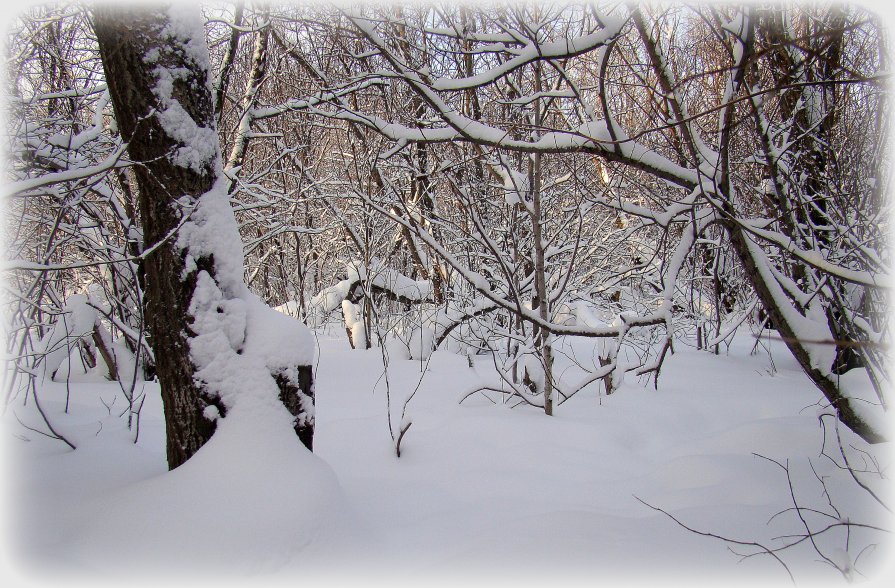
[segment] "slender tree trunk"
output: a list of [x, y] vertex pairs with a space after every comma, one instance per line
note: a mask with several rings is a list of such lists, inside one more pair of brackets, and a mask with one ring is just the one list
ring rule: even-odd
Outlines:
[[[531, 197], [531, 206], [530, 215], [532, 226], [535, 287], [535, 299], [532, 304], [533, 310], [537, 310], [541, 319], [547, 323], [550, 319], [550, 303], [546, 280], [545, 252], [542, 225], [543, 215], [541, 199], [543, 164], [541, 154], [536, 152], [532, 157], [532, 166], [530, 175]], [[552, 369], [553, 365], [552, 346], [549, 332], [535, 326], [536, 347], [539, 351], [543, 372], [544, 413], [550, 417], [553, 413], [553, 378]], [[534, 123], [537, 133], [541, 131], [543, 114], [540, 102], [535, 101]], [[535, 93], [541, 92], [541, 68], [539, 63], [535, 69]]]
[[220, 75], [215, 88], [215, 114], [218, 124], [220, 124], [223, 112], [223, 108], [233, 64], [239, 44], [240, 37], [242, 33], [239, 29], [243, 24], [244, 2], [240, 1], [235, 5], [233, 26], [230, 37], [228, 46], [228, 50], [221, 65]]
[[[256, 34], [252, 52], [251, 69], [241, 102], [241, 112], [233, 145], [225, 165], [225, 169], [237, 171], [244, 164], [254, 120], [252, 109], [257, 106], [258, 94], [267, 72], [268, 50], [270, 25], [266, 22], [269, 18], [269, 9], [261, 8], [258, 18], [261, 22], [261, 28]], [[230, 186], [230, 191], [234, 191], [235, 183]]]
[[790, 323], [790, 319], [786, 312], [778, 305], [779, 296], [775, 296], [772, 290], [773, 286], [763, 275], [758, 262], [750, 251], [749, 238], [740, 226], [733, 223], [727, 223], [727, 227], [733, 249], [745, 269], [746, 275], [765, 310], [799, 365], [835, 409], [840, 421], [869, 443], [877, 443], [886, 441], [885, 437], [858, 414], [848, 397], [843, 394], [838, 385], [829, 375], [813, 366], [805, 341], [800, 340], [799, 335]]

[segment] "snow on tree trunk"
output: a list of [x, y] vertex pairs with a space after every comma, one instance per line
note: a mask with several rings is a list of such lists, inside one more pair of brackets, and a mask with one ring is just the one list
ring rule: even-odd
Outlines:
[[885, 436], [861, 416], [855, 405], [840, 388], [832, 373], [836, 348], [825, 344], [811, 344], [812, 341], [832, 340], [826, 324], [819, 320], [812, 321], [796, 311], [786, 299], [780, 288], [769, 275], [768, 260], [758, 258], [759, 248], [750, 242], [749, 238], [739, 226], [730, 223], [728, 227], [732, 247], [746, 270], [746, 274], [760, 301], [789, 349], [800, 366], [833, 407], [838, 418], [853, 431], [870, 443], [878, 443], [886, 440]]
[[342, 308], [345, 325], [350, 344], [353, 349], [365, 349], [369, 347], [367, 340], [363, 321], [362, 314], [357, 305], [346, 299], [342, 301]]
[[37, 345], [37, 352], [44, 355], [41, 372], [42, 379], [53, 379], [58, 371], [70, 356], [73, 348], [83, 339], [90, 336], [93, 332], [97, 321], [95, 309], [89, 306], [87, 296], [80, 294], [76, 294], [69, 297], [53, 326]]
[[209, 72], [209, 58], [200, 12], [191, 6], [121, 6], [106, 4], [93, 7], [95, 30], [118, 126], [134, 162], [146, 248], [156, 247], [145, 259], [147, 323], [161, 385], [167, 429], [168, 464], [172, 470], [186, 461], [212, 437], [218, 418], [242, 414], [258, 422], [281, 423], [284, 406], [289, 411], [296, 434], [310, 450], [314, 424], [312, 379], [313, 341], [304, 327], [264, 305], [243, 283], [243, 250], [222, 170]]

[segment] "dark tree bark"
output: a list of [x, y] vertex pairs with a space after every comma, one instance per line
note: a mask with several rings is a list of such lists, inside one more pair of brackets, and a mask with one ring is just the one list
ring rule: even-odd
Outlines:
[[[188, 39], [183, 39], [171, 24], [167, 6], [130, 6], [109, 4], [94, 6], [92, 16], [106, 78], [120, 133], [128, 145], [128, 154], [137, 164], [134, 169], [146, 249], [153, 252], [145, 258], [147, 332], [155, 355], [166, 420], [168, 465], [172, 470], [188, 460], [214, 434], [215, 420], [206, 417], [208, 406], [215, 406], [220, 415], [227, 413], [221, 400], [195, 377], [196, 369], [190, 357], [191, 318], [189, 310], [199, 272], [204, 271], [215, 278], [214, 256], [193, 256], [196, 265], [185, 272], [187, 252], [176, 245], [176, 234], [186, 209], [177, 203], [185, 198], [194, 204], [212, 188], [220, 173], [219, 155], [185, 165], [177, 156], [182, 148], [195, 148], [170, 135], [157, 114], [169, 107], [160, 99], [158, 67], [176, 71], [170, 94], [199, 128], [216, 130], [216, 117], [206, 64], [198, 63]], [[294, 399], [301, 387], [285, 378], [276, 377], [284, 403], [299, 423], [301, 403]], [[313, 431], [313, 419], [305, 419], [299, 436], [310, 450]], [[299, 367], [304, 394], [313, 398], [310, 371]]]
[[228, 46], [228, 50], [221, 65], [220, 76], [217, 82], [215, 90], [215, 112], [216, 120], [220, 123], [223, 112], [223, 108], [233, 64], [239, 44], [242, 33], [239, 28], [243, 25], [244, 2], [240, 1], [235, 5], [234, 19]]

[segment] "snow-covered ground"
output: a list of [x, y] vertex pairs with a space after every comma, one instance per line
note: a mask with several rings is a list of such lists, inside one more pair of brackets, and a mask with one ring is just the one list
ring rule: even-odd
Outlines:
[[[388, 370], [388, 399], [379, 349], [351, 351], [342, 330], [318, 330], [316, 455], [281, 433], [251, 429], [263, 420], [223, 421], [212, 441], [180, 469], [166, 472], [162, 409], [156, 384], [147, 383], [137, 444], [120, 414], [124, 400], [117, 384], [82, 375], [81, 382], [46, 384], [40, 396], [55, 425], [77, 444], [77, 451], [17, 426], [16, 415], [35, 423], [31, 409], [11, 405], [4, 418], [8, 574], [21, 582], [132, 581], [240, 578], [295, 584], [299, 580], [401, 584], [456, 580], [465, 583], [614, 584], [724, 582], [728, 584], [789, 583], [787, 572], [768, 555], [740, 560], [722, 541], [688, 532], [639, 500], [666, 510], [695, 529], [775, 547], [776, 537], [805, 531], [793, 510], [773, 517], [793, 505], [784, 470], [756, 453], [789, 465], [799, 505], [832, 511], [810, 466], [822, 477], [843, 519], [891, 527], [889, 518], [846, 474], [821, 455], [820, 397], [779, 342], [769, 341], [771, 352], [748, 353], [754, 341], [744, 335], [720, 358], [679, 345], [662, 369], [659, 391], [632, 379], [607, 398], [596, 383], [557, 408], [552, 418], [530, 407], [511, 408], [497, 394], [472, 396], [459, 405], [459, 394], [489, 372], [490, 360], [481, 355], [472, 369], [464, 356], [439, 350], [426, 362], [392, 358]], [[823, 580], [842, 583], [841, 577], [806, 543], [780, 554], [800, 584]], [[411, 422], [397, 459], [389, 429], [389, 404], [398, 427], [402, 401], [416, 388], [403, 422]], [[860, 555], [858, 568], [873, 577], [890, 558], [886, 545]], [[849, 546], [852, 558], [881, 536], [853, 529]], [[844, 533], [820, 537], [820, 547], [833, 557], [843, 557]], [[564, 351], [586, 357], [592, 342], [563, 341]], [[870, 449], [885, 469], [890, 458], [885, 446]], [[857, 437], [842, 429], [844, 441], [868, 449]], [[816, 514], [807, 523], [818, 526], [826, 518]], [[62, 413], [67, 393], [71, 408]]]

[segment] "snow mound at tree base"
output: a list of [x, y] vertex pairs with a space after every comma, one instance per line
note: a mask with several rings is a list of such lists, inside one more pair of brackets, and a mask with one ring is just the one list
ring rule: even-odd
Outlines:
[[101, 513], [88, 524], [68, 555], [75, 565], [106, 571], [138, 570], [163, 574], [185, 571], [205, 573], [265, 574], [302, 565], [304, 560], [313, 561], [335, 549], [342, 551], [359, 535], [332, 469], [301, 444], [289, 425], [288, 414], [271, 406], [236, 406], [226, 418], [219, 421], [218, 430], [204, 447], [180, 468], [127, 487], [109, 497]]

